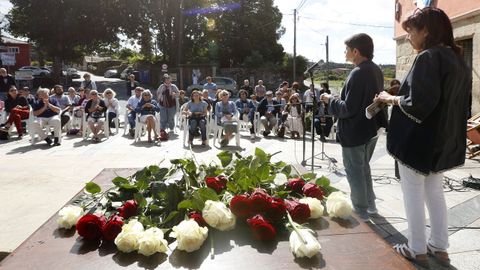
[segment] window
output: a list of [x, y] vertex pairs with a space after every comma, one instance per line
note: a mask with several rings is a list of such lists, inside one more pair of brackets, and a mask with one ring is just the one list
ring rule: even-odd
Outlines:
[[19, 52], [19, 47], [8, 47], [7, 51], [11, 53], [15, 53], [18, 54]]
[[472, 68], [473, 54], [473, 41], [470, 37], [470, 39], [466, 39], [457, 41], [456, 42], [463, 50], [463, 56], [464, 60], [469, 68], [471, 69]]

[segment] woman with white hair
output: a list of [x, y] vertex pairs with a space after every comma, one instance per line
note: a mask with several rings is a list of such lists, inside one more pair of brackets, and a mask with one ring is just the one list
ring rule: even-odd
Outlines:
[[234, 121], [233, 117], [238, 113], [237, 107], [233, 101], [229, 101], [230, 93], [226, 90], [222, 90], [219, 95], [220, 101], [216, 103], [215, 113], [218, 125], [223, 126], [225, 132], [225, 136], [223, 138], [220, 143], [222, 147], [227, 146], [229, 141], [233, 136], [233, 132], [235, 132], [237, 127], [238, 123]]
[[112, 123], [114, 118], [116, 118], [119, 113], [119, 102], [117, 98], [115, 98], [116, 94], [111, 88], [107, 88], [103, 93], [105, 105], [107, 106], [107, 112], [109, 124], [109, 128], [115, 127], [113, 123]]
[[142, 92], [142, 98], [136, 107], [135, 111], [140, 114], [140, 122], [144, 123], [147, 127], [148, 137], [148, 142], [153, 142], [151, 135], [151, 131], [154, 130], [154, 139], [159, 139], [157, 132], [156, 124], [157, 120], [155, 116], [155, 112], [159, 112], [160, 108], [158, 104], [152, 97], [152, 93], [148, 89]]
[[95, 90], [90, 90], [90, 99], [87, 103], [85, 107], [85, 111], [87, 112], [87, 118], [88, 124], [93, 134], [93, 139], [92, 137], [93, 142], [99, 142], [100, 140], [97, 134], [103, 129], [104, 121], [102, 118], [105, 118], [105, 114], [107, 107], [104, 101], [98, 97], [98, 92]]

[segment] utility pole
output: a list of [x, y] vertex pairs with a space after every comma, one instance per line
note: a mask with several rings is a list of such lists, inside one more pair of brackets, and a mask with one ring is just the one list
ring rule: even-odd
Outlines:
[[295, 81], [296, 77], [296, 27], [297, 9], [294, 9], [294, 40], [293, 57], [293, 81]]
[[326, 61], [327, 75], [326, 82], [329, 83], [330, 68], [329, 65], [329, 38], [327, 34], [326, 39], [326, 44], [325, 42], [326, 50]]

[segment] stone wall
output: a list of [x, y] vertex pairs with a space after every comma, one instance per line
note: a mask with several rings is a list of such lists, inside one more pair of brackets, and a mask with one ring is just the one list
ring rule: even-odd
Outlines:
[[[472, 39], [473, 44], [472, 75], [473, 80], [472, 83], [472, 114], [479, 113], [480, 111], [480, 15], [453, 22], [454, 36], [456, 40]], [[404, 36], [401, 38], [397, 39], [396, 58], [396, 74], [398, 80], [403, 80], [410, 68], [416, 55], [411, 46]]]

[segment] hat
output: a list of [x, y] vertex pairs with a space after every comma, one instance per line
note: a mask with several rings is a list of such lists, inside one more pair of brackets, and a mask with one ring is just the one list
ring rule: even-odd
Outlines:
[[269, 90], [269, 91], [266, 92], [266, 95], [273, 95], [273, 92]]
[[171, 77], [167, 74], [165, 74], [163, 75], [164, 79], [168, 79]]

